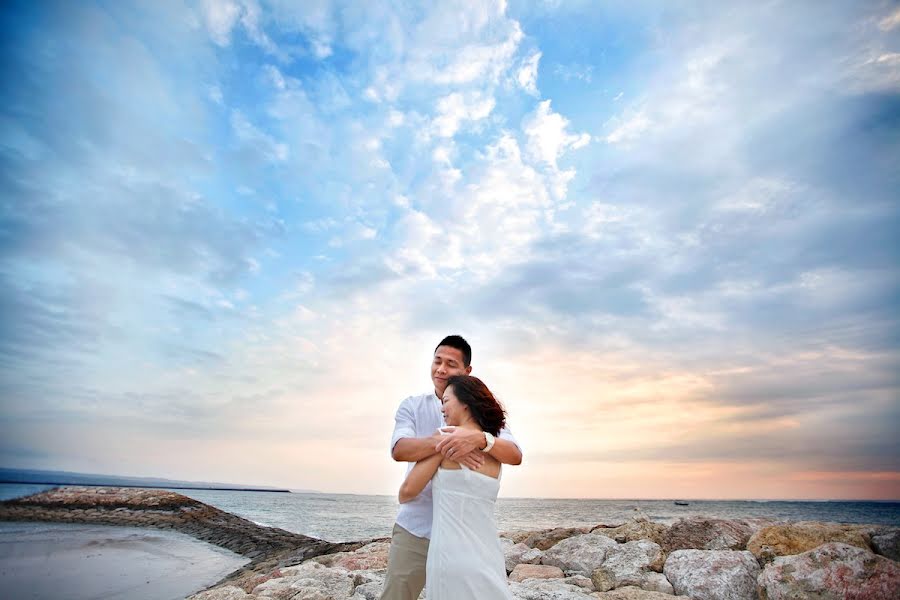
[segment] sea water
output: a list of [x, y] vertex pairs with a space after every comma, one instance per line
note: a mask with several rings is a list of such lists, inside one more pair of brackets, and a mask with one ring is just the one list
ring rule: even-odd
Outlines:
[[[660, 523], [671, 524], [683, 517], [702, 516], [727, 519], [760, 518], [794, 521], [810, 520], [852, 523], [882, 524], [900, 526], [900, 502], [856, 501], [793, 501], [691, 500], [688, 506], [678, 506], [671, 500], [638, 500], [499, 498], [497, 504], [497, 520], [500, 531], [530, 530], [554, 527], [594, 526], [599, 524], [616, 525], [636, 516], [642, 516]], [[347, 541], [389, 536], [398, 506], [395, 496], [310, 493], [288, 493], [178, 489], [174, 491], [263, 525], [276, 527], [330, 541]], [[0, 484], [0, 499], [21, 496], [52, 487]]]

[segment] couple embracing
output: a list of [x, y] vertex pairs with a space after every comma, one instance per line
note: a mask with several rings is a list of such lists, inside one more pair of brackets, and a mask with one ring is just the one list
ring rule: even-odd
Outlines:
[[410, 463], [399, 493], [400, 508], [392, 535], [387, 576], [381, 600], [415, 600], [425, 586], [427, 600], [512, 599], [507, 582], [504, 558], [494, 519], [494, 507], [498, 492], [502, 464], [520, 465], [523, 453], [506, 427], [504, 410], [484, 383], [471, 375], [471, 347], [461, 336], [452, 335], [443, 339], [435, 349], [431, 369], [434, 393], [410, 397], [402, 402], [396, 414], [391, 449], [393, 460]]

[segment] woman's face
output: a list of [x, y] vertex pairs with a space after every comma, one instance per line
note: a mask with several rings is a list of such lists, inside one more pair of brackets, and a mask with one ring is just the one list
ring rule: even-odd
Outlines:
[[468, 407], [459, 401], [456, 396], [452, 386], [448, 386], [444, 392], [442, 400], [442, 411], [444, 418], [446, 424], [458, 426], [465, 421], [468, 414]]

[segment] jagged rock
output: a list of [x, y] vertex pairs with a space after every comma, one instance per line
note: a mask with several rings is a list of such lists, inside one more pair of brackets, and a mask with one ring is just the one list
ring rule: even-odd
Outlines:
[[554, 566], [534, 564], [517, 564], [509, 576], [509, 581], [517, 582], [521, 582], [527, 579], [560, 579], [564, 578], [564, 574], [560, 568]]
[[317, 557], [312, 560], [329, 567], [339, 567], [351, 571], [385, 569], [387, 568], [390, 546], [390, 542], [373, 542], [352, 552], [341, 552]]
[[518, 541], [530, 547], [545, 551], [552, 547], [562, 540], [567, 539], [576, 535], [586, 534], [590, 531], [590, 527], [575, 527], [573, 528], [558, 528], [536, 532], [532, 533], [524, 539]]
[[259, 585], [253, 589], [253, 594], [260, 598], [275, 598], [281, 600], [293, 598], [325, 599], [342, 600], [348, 599], [354, 592], [356, 586], [353, 574], [344, 569], [326, 567], [314, 561], [310, 561], [299, 565], [280, 569], [284, 577], [271, 579]]
[[758, 579], [759, 597], [763, 600], [790, 600], [796, 598], [850, 598], [862, 600], [895, 600], [900, 597], [900, 565], [891, 560], [852, 545], [837, 542], [825, 544], [799, 555], [778, 557], [768, 564]]
[[520, 583], [514, 582], [509, 583], [510, 592], [516, 600], [588, 600], [594, 597], [590, 592], [576, 585], [567, 584], [562, 580], [548, 580], [530, 579]]
[[673, 595], [675, 594], [674, 588], [663, 573], [649, 572], [644, 574], [643, 579], [639, 587], [645, 590], [663, 593]]
[[573, 575], [571, 576], [565, 577], [564, 582], [568, 584], [575, 585], [589, 591], [594, 591], [594, 587], [592, 582], [590, 578], [580, 575]]
[[617, 546], [616, 542], [605, 536], [593, 534], [581, 534], [562, 540], [543, 554], [542, 563], [548, 565], [557, 566], [568, 574], [580, 574], [584, 576], [590, 576], [596, 568], [600, 567], [606, 558], [609, 549]]
[[591, 573], [591, 579], [594, 586], [598, 591], [607, 591], [620, 587], [631, 586], [645, 587], [645, 582], [653, 584], [655, 590], [658, 586], [658, 580], [646, 578], [652, 570], [663, 570], [664, 556], [658, 544], [647, 540], [638, 540], [610, 547], [603, 563]]
[[744, 550], [754, 531], [746, 522], [735, 520], [714, 519], [699, 517], [693, 517], [680, 520], [671, 526], [665, 534], [661, 545], [667, 553], [677, 550], [684, 549], [719, 550]]
[[606, 536], [620, 543], [624, 543], [643, 539], [652, 541], [662, 546], [662, 541], [668, 528], [666, 525], [640, 518], [635, 519], [616, 527], [597, 527], [591, 530], [592, 533]]
[[866, 526], [813, 522], [798, 522], [787, 524], [781, 524], [763, 528], [753, 535], [747, 544], [747, 549], [754, 554], [762, 565], [778, 556], [794, 555], [803, 553], [830, 542], [840, 542], [871, 551]]
[[542, 551], [536, 548], [532, 548], [522, 543], [504, 547], [504, 553], [507, 573], [513, 571], [518, 564], [528, 564], [535, 565], [540, 564], [543, 555]]
[[668, 556], [664, 568], [664, 574], [673, 587], [677, 595], [689, 595], [698, 600], [756, 600], [756, 581], [760, 568], [755, 558], [750, 552], [744, 551], [702, 550], [689, 549], [675, 551]]
[[351, 600], [379, 600], [381, 596], [383, 588], [383, 582], [372, 582], [364, 584], [355, 587], [354, 594], [351, 598]]
[[243, 600], [251, 597], [241, 588], [233, 586], [226, 586], [200, 592], [189, 597], [188, 600]]
[[[632, 586], [627, 586], [606, 592], [594, 594], [594, 597], [603, 600], [674, 600], [672, 595], [655, 591], [650, 591]], [[691, 597], [679, 596], [677, 600], [691, 600]]]
[[896, 561], [900, 561], [900, 528], [894, 527], [880, 527], [873, 530], [871, 537], [871, 546], [875, 553], [886, 557]]

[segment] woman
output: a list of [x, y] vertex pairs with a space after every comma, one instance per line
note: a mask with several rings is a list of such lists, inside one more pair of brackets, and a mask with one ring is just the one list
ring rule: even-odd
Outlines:
[[[432, 535], [426, 563], [426, 597], [430, 600], [462, 600], [466, 599], [511, 600], [506, 577], [505, 562], [494, 519], [494, 508], [499, 489], [500, 463], [486, 452], [484, 465], [477, 471], [472, 471], [438, 454], [417, 463], [401, 486], [399, 497], [401, 504], [416, 497], [433, 477], [432, 489], [434, 504]], [[449, 378], [442, 400], [442, 411], [446, 425], [482, 431], [497, 436], [505, 423], [504, 410], [483, 382], [475, 377], [463, 375]]]

